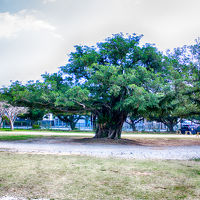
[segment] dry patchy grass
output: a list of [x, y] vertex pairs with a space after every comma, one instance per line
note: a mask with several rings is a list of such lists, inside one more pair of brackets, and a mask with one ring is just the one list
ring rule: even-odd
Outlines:
[[200, 162], [196, 161], [145, 161], [108, 158], [98, 158], [82, 156], [66, 156], [46, 155], [16, 154], [0, 152], [0, 197], [6, 195], [18, 197], [35, 198], [68, 199], [106, 199], [113, 200], [120, 199], [128, 200], [132, 199], [136, 200], [143, 199], [141, 200], [150, 199], [156, 200], [167, 199], [200, 199]]

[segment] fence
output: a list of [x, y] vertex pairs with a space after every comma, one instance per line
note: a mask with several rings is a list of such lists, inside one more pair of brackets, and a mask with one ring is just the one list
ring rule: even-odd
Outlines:
[[[136, 130], [139, 131], [160, 132], [168, 131], [167, 127], [164, 124], [160, 123], [151, 122], [147, 122], [145, 123], [140, 123], [136, 124]], [[62, 130], [71, 130], [69, 125], [67, 127], [65, 123], [59, 124], [59, 125], [54, 123], [54, 121], [46, 120], [42, 120], [44, 121], [38, 121], [37, 124], [43, 129]], [[16, 121], [14, 124], [14, 128], [17, 129], [32, 129], [32, 122], [29, 120], [25, 120], [27, 121]], [[92, 131], [93, 129], [91, 123], [77, 123], [76, 125], [76, 129], [79, 130], [88, 131]], [[124, 123], [123, 127], [123, 131], [129, 132], [132, 131], [132, 127], [129, 124], [125, 123]], [[10, 127], [9, 124], [4, 122], [3, 127], [4, 128], [8, 128]], [[176, 130], [180, 127], [175, 125], [174, 130]]]

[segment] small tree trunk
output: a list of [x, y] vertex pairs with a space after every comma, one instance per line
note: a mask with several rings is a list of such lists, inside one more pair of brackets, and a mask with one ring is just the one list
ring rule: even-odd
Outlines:
[[3, 120], [1, 118], [0, 120], [0, 128], [2, 128], [3, 124]]
[[136, 131], [136, 127], [135, 123], [133, 123], [131, 124], [132, 130], [132, 131]]
[[96, 115], [92, 114], [91, 115], [91, 123], [93, 131], [96, 131], [97, 129], [96, 119]]
[[175, 127], [178, 123], [178, 118], [176, 117], [168, 117], [164, 119], [161, 119], [161, 121], [159, 121], [166, 125], [170, 133], [171, 132], [175, 132], [174, 129], [174, 125]]
[[174, 124], [173, 123], [169, 123], [165, 125], [168, 127], [169, 131], [170, 132], [174, 132]]
[[75, 130], [76, 124], [75, 122], [70, 122], [70, 126], [71, 130]]
[[14, 123], [11, 119], [10, 121], [10, 129], [13, 130], [14, 130]]

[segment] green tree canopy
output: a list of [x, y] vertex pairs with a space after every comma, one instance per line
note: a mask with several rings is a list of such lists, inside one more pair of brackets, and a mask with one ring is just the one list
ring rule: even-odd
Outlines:
[[[98, 43], [96, 47], [80, 46], [76, 46], [76, 51], [71, 53], [70, 56], [69, 63], [60, 69], [66, 76], [68, 81], [74, 82], [74, 86], [70, 90], [70, 95], [63, 94], [58, 99], [59, 103], [68, 106], [68, 104], [73, 102], [74, 106], [78, 104], [95, 115], [97, 116], [97, 124], [96, 137], [120, 138], [123, 124], [126, 119], [128, 114], [133, 110], [137, 110], [138, 112], [145, 111], [149, 109], [154, 109], [157, 105], [161, 94], [160, 91], [159, 85], [162, 78], [159, 74], [164, 70], [163, 56], [155, 47], [148, 44], [141, 47], [139, 44], [141, 36], [135, 35], [136, 34], [125, 36], [121, 34], [117, 34], [101, 43]], [[77, 94], [86, 95], [84, 100], [77, 97]]]
[[[33, 108], [46, 109], [58, 116], [77, 116], [91, 113], [96, 122], [96, 132], [95, 137], [99, 138], [103, 137], [112, 138], [120, 138], [123, 124], [129, 114], [130, 117], [134, 112], [134, 116], [148, 117], [160, 119], [162, 118], [162, 122], [167, 119], [177, 119], [184, 116], [189, 116], [193, 112], [197, 112], [199, 107], [199, 84], [198, 51], [199, 45], [186, 48], [179, 48], [165, 56], [153, 45], [149, 44], [140, 45], [140, 41], [143, 36], [134, 34], [130, 35], [116, 34], [102, 42], [96, 44], [96, 46], [75, 46], [75, 51], [70, 54], [68, 62], [66, 66], [61, 67], [58, 73], [42, 75], [44, 81], [30, 82], [24, 85], [19, 82], [15, 82], [9, 87], [4, 89], [3, 94], [8, 102], [16, 105], [27, 106]], [[192, 62], [190, 55], [194, 57]]]
[[69, 63], [65, 66], [60, 68], [60, 73], [48, 74], [43, 75], [44, 82], [30, 82], [24, 85], [18, 82], [13, 83], [9, 88], [3, 90], [9, 100], [15, 104], [25, 105], [29, 107], [49, 109], [52, 113], [61, 115], [74, 114], [84, 114], [91, 113], [97, 120], [97, 124], [96, 137], [120, 138], [123, 124], [126, 119], [128, 114], [133, 110], [140, 112], [144, 112], [155, 108], [158, 104], [160, 96], [162, 96], [160, 83], [164, 83], [163, 78], [160, 74], [165, 70], [162, 54], [152, 45], [148, 44], [141, 46], [140, 43], [141, 35], [130, 35], [116, 34], [93, 47], [83, 46], [76, 46], [75, 51], [70, 54]]

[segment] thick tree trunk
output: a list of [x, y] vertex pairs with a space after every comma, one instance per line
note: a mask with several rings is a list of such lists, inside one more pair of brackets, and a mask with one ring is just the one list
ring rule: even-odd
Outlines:
[[[95, 138], [103, 138], [116, 139], [120, 139], [121, 137], [121, 135], [123, 124], [126, 119], [127, 115], [123, 113], [119, 112], [120, 113], [115, 112], [111, 113], [110, 113], [109, 117], [107, 113], [107, 117], [104, 116], [105, 119], [108, 119], [103, 122], [99, 122], [97, 123], [97, 127], [95, 135]], [[110, 115], [113, 116], [114, 117], [110, 117]]]

